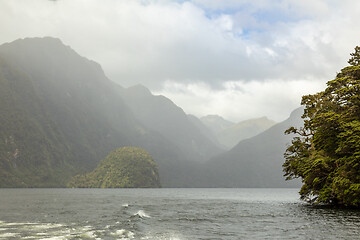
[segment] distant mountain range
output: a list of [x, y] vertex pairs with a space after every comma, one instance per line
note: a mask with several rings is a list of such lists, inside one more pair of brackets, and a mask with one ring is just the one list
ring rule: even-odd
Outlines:
[[[100, 65], [79, 55], [73, 50], [58, 39], [48, 37], [20, 39], [0, 46], [0, 187], [63, 187], [72, 176], [92, 171], [105, 156], [116, 148], [127, 146], [136, 146], [146, 149], [158, 164], [162, 187], [172, 187], [221, 186], [225, 187], [242, 186], [283, 186], [283, 182], [280, 164], [283, 160], [284, 144], [291, 138], [283, 135], [284, 124], [280, 126], [276, 125], [255, 137], [242, 141], [227, 153], [220, 148], [219, 133], [226, 131], [228, 139], [233, 138], [232, 142], [238, 141], [234, 135], [251, 136], [245, 129], [254, 129], [250, 131], [254, 135], [274, 122], [267, 119], [252, 120], [252, 124], [235, 124], [215, 116], [199, 119], [186, 113], [166, 97], [153, 95], [146, 87], [139, 85], [128, 88], [123, 88], [106, 77]], [[285, 125], [294, 123], [294, 116]], [[261, 175], [265, 177], [260, 179], [255, 177]], [[248, 180], [242, 180], [247, 175]]]
[[217, 134], [222, 131], [236, 124], [232, 122], [227, 120], [220, 116], [216, 115], [208, 115], [206, 116], [200, 118], [200, 119], [204, 125], [210, 129], [213, 133]]
[[221, 144], [227, 147], [227, 149], [231, 149], [236, 145], [242, 140], [247, 139], [253, 137], [262, 132], [268, 129], [277, 123], [271, 120], [266, 117], [261, 118], [253, 119], [242, 121], [227, 128], [222, 130], [217, 134], [217, 138], [220, 143]]
[[276, 124], [267, 130], [251, 138], [240, 141], [236, 146], [229, 151], [219, 155], [207, 162], [205, 169], [204, 177], [207, 187], [298, 187], [300, 182], [296, 181], [285, 182], [282, 175], [283, 154], [286, 150], [286, 146], [291, 143], [292, 135], [284, 135], [285, 130], [292, 126], [302, 126], [302, 121], [301, 116], [304, 110], [300, 108], [292, 112], [289, 118], [281, 123]]
[[[159, 165], [163, 186], [171, 186], [171, 182], [182, 182], [177, 178], [186, 178], [179, 169], [186, 169], [187, 162], [203, 160], [221, 151], [192, 126], [184, 112], [169, 100], [164, 97], [153, 97], [147, 89], [139, 87], [125, 89], [109, 80], [98, 64], [81, 56], [57, 39], [51, 38], [31, 38], [0, 45], [1, 76], [0, 74], [1, 103], [0, 128], [1, 141], [0, 146], [0, 186], [64, 186], [68, 179], [75, 174], [92, 170], [110, 151], [123, 146], [140, 146], [150, 152]], [[175, 137], [177, 133], [168, 131], [170, 127], [177, 129], [174, 124], [177, 117], [185, 127], [178, 132], [178, 138]], [[144, 100], [142, 109], [136, 101]], [[138, 111], [134, 112], [134, 108], [139, 107]]]
[[228, 149], [232, 148], [242, 140], [253, 137], [262, 132], [273, 126], [277, 122], [270, 120], [266, 117], [264, 117], [242, 121], [238, 123], [234, 123], [216, 115], [209, 115], [204, 117], [200, 118], [201, 122], [214, 134], [210, 137], [214, 138], [223, 148]]

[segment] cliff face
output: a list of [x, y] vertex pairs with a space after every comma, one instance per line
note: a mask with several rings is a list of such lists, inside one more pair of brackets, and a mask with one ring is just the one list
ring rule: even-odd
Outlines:
[[110, 153], [105, 159], [101, 161], [95, 170], [87, 174], [75, 176], [68, 184], [69, 187], [98, 188], [156, 188], [160, 187], [160, 182], [157, 164], [152, 159], [148, 152], [143, 149], [135, 147], [122, 147], [124, 148], [119, 148]]

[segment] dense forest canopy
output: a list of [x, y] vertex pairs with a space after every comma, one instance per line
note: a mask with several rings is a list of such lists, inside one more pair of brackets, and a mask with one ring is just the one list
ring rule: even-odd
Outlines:
[[302, 179], [303, 185], [300, 191], [301, 199], [314, 203], [322, 203], [353, 207], [360, 207], [360, 47], [357, 46], [349, 61], [350, 65], [344, 68], [337, 75], [335, 79], [327, 83], [327, 87], [324, 91], [311, 95], [303, 96], [301, 104], [305, 106], [303, 117], [305, 125], [301, 128], [290, 127], [285, 133], [296, 133], [299, 135], [293, 139], [292, 144], [286, 149], [285, 156], [286, 161], [283, 165], [284, 172], [287, 180], [298, 178]]
[[113, 151], [103, 160], [99, 164], [96, 169], [89, 173], [75, 176], [68, 184], [68, 187], [89, 188], [155, 188], [160, 187], [160, 183], [157, 164], [153, 160], [149, 153], [144, 149], [136, 147], [122, 147]]

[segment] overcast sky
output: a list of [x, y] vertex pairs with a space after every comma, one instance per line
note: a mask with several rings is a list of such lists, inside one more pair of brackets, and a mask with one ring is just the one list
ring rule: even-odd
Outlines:
[[356, 45], [360, 45], [360, 1], [354, 0], [201, 0], [180, 1], [160, 0], [62, 0], [55, 1], [40, 0], [0, 0], [0, 43], [10, 42], [18, 38], [50, 36], [57, 37], [82, 55], [100, 63], [109, 78], [125, 87], [137, 84], [142, 84], [151, 89], [152, 93], [165, 95], [187, 112], [199, 116], [210, 114], [217, 114], [233, 121], [265, 116], [277, 121], [283, 120], [300, 104], [301, 96], [323, 90], [327, 81], [333, 79], [342, 67], [346, 66], [351, 53]]

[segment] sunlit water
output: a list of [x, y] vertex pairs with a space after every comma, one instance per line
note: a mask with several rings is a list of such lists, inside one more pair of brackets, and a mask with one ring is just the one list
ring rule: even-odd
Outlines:
[[312, 207], [298, 200], [297, 189], [0, 189], [0, 239], [360, 239], [360, 211]]

